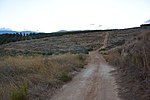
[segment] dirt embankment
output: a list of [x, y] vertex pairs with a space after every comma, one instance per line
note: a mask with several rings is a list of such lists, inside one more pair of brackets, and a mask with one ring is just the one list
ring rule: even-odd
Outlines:
[[[150, 80], [150, 38], [150, 30], [146, 29], [147, 30], [141, 30], [124, 34], [120, 34], [120, 39], [121, 38], [125, 40], [124, 44], [119, 46], [115, 46], [115, 48], [111, 49], [105, 56], [106, 60], [112, 64], [116, 70], [115, 69], [116, 75], [116, 80], [118, 84], [119, 90], [119, 96], [125, 100], [150, 100], [150, 84], [149, 86]], [[110, 39], [109, 37], [108, 46], [113, 45], [114, 41], [119, 41], [119, 38], [116, 38], [119, 34], [115, 33], [110, 35], [112, 35]], [[117, 36], [115, 37], [113, 39], [113, 36]]]

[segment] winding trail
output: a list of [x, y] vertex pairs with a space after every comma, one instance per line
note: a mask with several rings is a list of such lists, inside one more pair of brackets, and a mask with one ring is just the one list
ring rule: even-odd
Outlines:
[[[112, 67], [108, 65], [102, 55], [98, 53], [98, 49], [97, 51], [93, 51], [89, 53], [89, 60], [88, 64], [84, 70], [73, 78], [73, 80], [69, 83], [63, 86], [58, 93], [51, 98], [51, 100], [120, 100], [117, 94], [117, 86], [115, 82], [114, 78], [111, 74], [110, 71], [114, 70], [113, 69]], [[107, 40], [103, 41], [106, 42], [106, 41]], [[107, 35], [106, 37], [108, 37]]]

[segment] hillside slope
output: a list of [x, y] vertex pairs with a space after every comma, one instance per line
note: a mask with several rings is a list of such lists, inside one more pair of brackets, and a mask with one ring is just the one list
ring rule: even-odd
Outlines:
[[119, 46], [125, 43], [125, 41], [127, 41], [139, 34], [142, 30], [146, 30], [145, 29], [139, 28], [132, 28], [130, 29], [117, 30], [99, 31], [87, 32], [72, 34], [49, 37], [37, 39], [27, 40], [23, 41], [13, 42], [6, 44], [0, 45], [0, 54], [1, 56], [5, 55], [9, 55], [28, 54], [40, 54], [47, 55], [62, 53], [70, 52], [75, 53], [87, 53], [87, 52], [92, 50], [96, 50], [102, 46], [103, 45], [102, 43], [105, 37], [105, 34], [111, 34], [107, 37], [110, 38], [108, 42], [107, 49], [114, 48]]
[[[128, 29], [116, 30], [106, 31], [92, 32], [84, 33], [72, 34], [49, 37], [38, 39], [13, 42], [6, 44], [0, 45], [0, 50], [1, 62], [3, 62], [3, 59], [8, 55], [26, 55], [24, 56], [31, 55], [45, 55], [60, 54], [68, 52], [75, 53], [87, 53], [90, 51], [95, 51], [95, 50], [99, 51], [112, 66], [113, 64], [115, 71], [114, 69], [113, 73], [116, 78], [116, 81], [119, 87], [119, 97], [125, 100], [149, 100], [150, 98], [150, 89], [149, 85], [150, 81], [150, 68], [149, 70], [150, 62], [150, 29], [148, 28], [132, 28]], [[97, 64], [101, 62], [101, 60], [96, 60], [100, 57], [95, 57], [100, 54], [90, 53], [90, 54], [94, 60], [95, 59], [94, 63]], [[10, 65], [8, 66], [7, 64], [8, 69], [3, 66], [2, 67], [1, 71], [5, 73], [5, 71], [10, 70]], [[94, 84], [93, 87], [89, 87], [91, 91], [97, 91]], [[91, 95], [89, 91], [89, 98], [86, 99], [88, 99], [93, 97], [93, 99], [95, 95], [99, 95], [100, 94], [95, 94]], [[98, 78], [96, 78], [98, 82], [96, 83], [99, 84], [99, 82]], [[94, 77], [98, 77], [95, 73]], [[102, 93], [106, 94], [106, 91], [102, 92]], [[104, 96], [104, 100], [108, 97]], [[47, 61], [45, 58], [43, 61]], [[95, 78], [92, 80], [88, 82], [95, 80]], [[89, 78], [87, 79], [91, 79], [93, 78]], [[23, 68], [25, 67], [20, 67]], [[94, 67], [97, 68], [99, 67]], [[107, 81], [106, 84], [108, 83]]]
[[[105, 51], [105, 57], [109, 63], [113, 65], [116, 70], [114, 73], [115, 77], [116, 75], [116, 80], [119, 86], [119, 91], [120, 97], [124, 99], [125, 100], [150, 100], [150, 84], [149, 86], [150, 80], [150, 29], [143, 29], [139, 30], [136, 30], [137, 32], [130, 30], [127, 32], [116, 33], [110, 34]], [[132, 34], [129, 33], [132, 32]], [[101, 51], [100, 51], [101, 53], [103, 52]], [[110, 48], [111, 46], [111, 50]]]
[[49, 55], [53, 54], [70, 52], [75, 53], [87, 53], [89, 50], [96, 49], [102, 46], [102, 44], [101, 44], [104, 38], [105, 34], [105, 32], [94, 32], [92, 33], [88, 33], [74, 34], [59, 36], [48, 37], [46, 38], [37, 39], [22, 41], [14, 42], [6, 44], [1, 45], [0, 48], [0, 55], [5, 55], [22, 54], [49, 54]]

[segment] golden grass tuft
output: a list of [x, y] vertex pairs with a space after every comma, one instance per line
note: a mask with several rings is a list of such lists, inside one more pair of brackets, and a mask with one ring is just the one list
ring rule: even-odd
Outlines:
[[[39, 95], [36, 97], [40, 98], [47, 97], [42, 94], [53, 88], [57, 88], [61, 86], [63, 84], [71, 79], [73, 75], [72, 73], [76, 71], [76, 72], [80, 70], [84, 66], [85, 56], [80, 54], [72, 54], [68, 53], [66, 54], [61, 55], [43, 56], [17, 56], [13, 57], [11, 56], [1, 57], [0, 60], [0, 99], [5, 100], [10, 99], [14, 100], [15, 97], [19, 98], [20, 94], [19, 96], [16, 94], [19, 94], [17, 90], [21, 91], [20, 90], [20, 84], [23, 84], [23, 82], [27, 82], [27, 83], [29, 87], [26, 93], [26, 96], [28, 96], [23, 98], [32, 98], [36, 96], [34, 95]], [[15, 94], [14, 92], [15, 90]]]

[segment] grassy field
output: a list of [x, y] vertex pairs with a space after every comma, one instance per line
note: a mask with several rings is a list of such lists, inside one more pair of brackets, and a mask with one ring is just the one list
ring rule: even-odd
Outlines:
[[68, 35], [56, 36], [30, 40], [21, 41], [8, 43], [6, 44], [0, 45], [0, 99], [5, 100], [10, 100], [8, 99], [17, 100], [21, 100], [28, 99], [35, 100], [40, 99], [45, 100], [43, 99], [49, 98], [54, 94], [56, 89], [60, 88], [61, 86], [67, 82], [72, 79], [72, 77], [76, 74], [82, 69], [85, 64], [86, 53], [87, 53], [92, 50], [95, 50], [99, 48], [103, 45], [104, 35], [105, 37], [105, 32], [93, 32], [89, 33], [73, 34]]
[[94, 32], [92, 33], [88, 33], [74, 34], [59, 36], [48, 37], [39, 39], [27, 40], [23, 41], [13, 42], [6, 44], [1, 45], [0, 48], [0, 56], [9, 55], [18, 55], [23, 54], [27, 55], [36, 54], [49, 55], [62, 53], [62, 54], [67, 52], [78, 53], [88, 53], [89, 50], [95, 50], [101, 47], [102, 45], [105, 34], [105, 32]]
[[13, 57], [11, 56], [5, 56], [0, 58], [0, 99], [3, 100], [20, 100], [33, 99], [31, 100], [38, 99], [43, 99], [43, 100], [48, 97], [51, 97], [52, 94], [54, 94], [54, 91], [65, 83], [72, 79], [73, 76], [82, 69], [85, 64], [85, 60], [86, 56], [82, 54], [75, 54], [67, 53], [67, 54], [51, 56], [17, 56]]
[[48, 37], [39, 39], [27, 40], [23, 41], [13, 42], [6, 44], [0, 45], [0, 100], [23, 100], [27, 99], [34, 100], [41, 99], [39, 100], [44, 100], [51, 97], [55, 92], [55, 90], [59, 88], [64, 84], [70, 80], [71, 80], [73, 76], [81, 70], [86, 63], [85, 61], [86, 55], [89, 51], [96, 50], [103, 46], [103, 42], [106, 34], [109, 34], [108, 39], [106, 43], [106, 47], [100, 50], [100, 51], [104, 56], [109, 63], [115, 66], [116, 70], [114, 73], [116, 76], [117, 83], [119, 86], [119, 91], [120, 97], [126, 100], [150, 100], [150, 89], [149, 85], [150, 65], [150, 49], [150, 33], [149, 29], [139, 28], [131, 28], [133, 29], [128, 29], [108, 31], [96, 32], [87, 33], [73, 34], [58, 36]]

